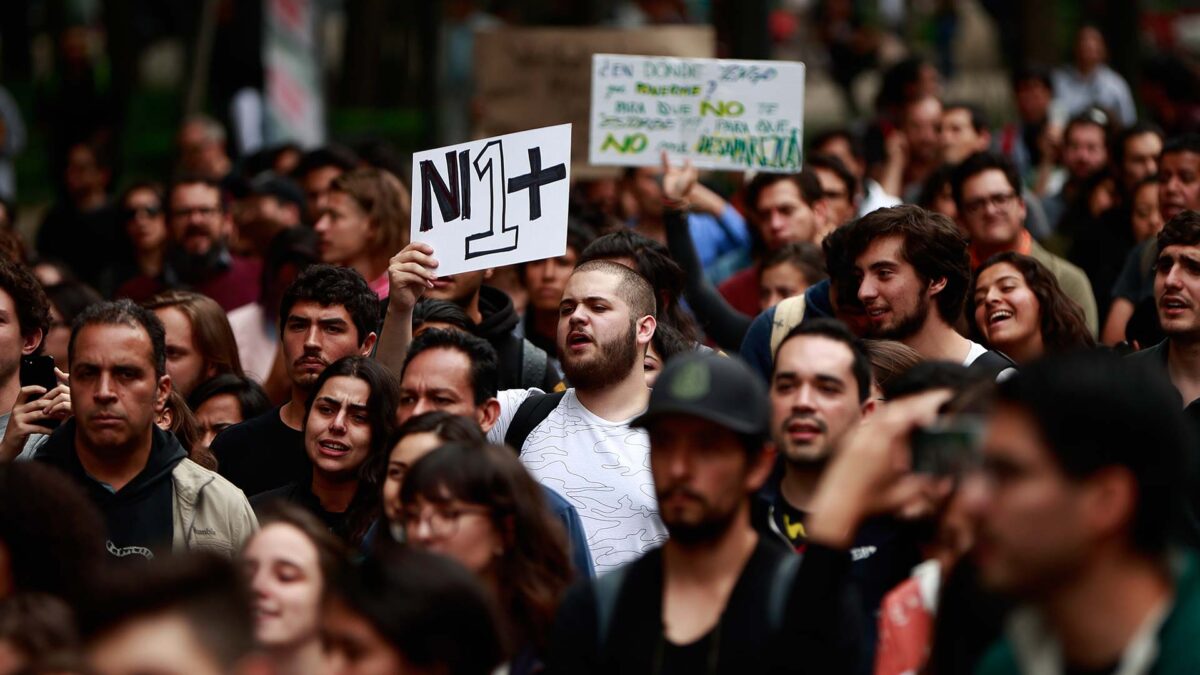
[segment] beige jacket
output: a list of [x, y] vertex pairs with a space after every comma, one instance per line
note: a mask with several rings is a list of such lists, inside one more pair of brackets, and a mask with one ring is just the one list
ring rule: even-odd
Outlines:
[[247, 499], [240, 489], [221, 476], [185, 458], [176, 465], [171, 474], [174, 486], [174, 501], [172, 511], [174, 533], [173, 550], [177, 552], [203, 550], [211, 551], [232, 558], [241, 548], [243, 544], [258, 528], [257, 520]]

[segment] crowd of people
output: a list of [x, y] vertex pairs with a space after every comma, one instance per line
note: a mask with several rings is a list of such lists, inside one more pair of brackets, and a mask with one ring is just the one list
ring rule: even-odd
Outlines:
[[[166, 184], [135, 180], [114, 196], [110, 150], [95, 138], [68, 145], [63, 163], [64, 200], [48, 211], [31, 247], [13, 232], [11, 203], [0, 215], [0, 427], [0, 674], [277, 673], [878, 673], [1200, 673], [1200, 463], [1200, 136], [1181, 118], [1143, 120], [1121, 76], [1106, 67], [1099, 32], [1082, 29], [1072, 67], [1013, 73], [1019, 123], [998, 129], [975, 104], [942, 100], [938, 70], [918, 58], [894, 66], [869, 121], [812, 137], [801, 173], [726, 176], [710, 183], [680, 158], [573, 184], [564, 255], [502, 268], [439, 276], [436, 249], [409, 239], [410, 197], [393, 154], [280, 147], [251, 158], [230, 157], [221, 125], [206, 117], [188, 118], [178, 134], [179, 168]], [[32, 376], [48, 356], [54, 381]]]

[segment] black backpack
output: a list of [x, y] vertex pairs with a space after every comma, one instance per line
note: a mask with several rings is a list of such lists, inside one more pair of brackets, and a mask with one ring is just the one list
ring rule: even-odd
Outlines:
[[523, 445], [529, 434], [558, 406], [566, 392], [545, 393], [529, 396], [518, 407], [510, 423], [504, 438], [505, 444], [514, 449], [518, 455], [521, 453]]

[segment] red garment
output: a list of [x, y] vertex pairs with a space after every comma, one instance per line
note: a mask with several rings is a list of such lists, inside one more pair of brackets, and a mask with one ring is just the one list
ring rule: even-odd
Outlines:
[[[193, 290], [208, 296], [214, 300], [227, 312], [247, 304], [258, 300], [260, 293], [262, 262], [256, 258], [245, 258], [234, 256], [228, 269], [194, 285]], [[154, 277], [138, 276], [122, 284], [115, 293], [115, 298], [128, 298], [139, 304], [158, 293], [168, 289], [160, 278]]]
[[[1032, 234], [1026, 229], [1022, 229], [1015, 247], [1011, 250], [1022, 255], [1029, 256], [1032, 250]], [[986, 261], [986, 257], [982, 259], [976, 249], [972, 245], [969, 249], [972, 270], [976, 270]]]
[[746, 316], [755, 317], [762, 312], [760, 296], [759, 269], [757, 265], [740, 271], [731, 276], [718, 286], [718, 291], [732, 307]]
[[905, 675], [920, 672], [927, 659], [931, 642], [934, 618], [924, 605], [917, 578], [910, 578], [897, 586], [885, 596], [880, 606], [879, 618], [878, 643], [874, 675]]

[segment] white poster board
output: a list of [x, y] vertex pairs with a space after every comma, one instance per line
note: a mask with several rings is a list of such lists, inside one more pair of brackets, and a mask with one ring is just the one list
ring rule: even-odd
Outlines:
[[699, 168], [740, 171], [799, 172], [802, 160], [805, 65], [791, 62], [678, 58], [597, 54], [593, 56], [589, 161], [598, 165], [646, 166], [659, 165], [662, 150], [670, 153], [673, 162], [688, 159]]
[[571, 124], [563, 124], [414, 153], [412, 169], [413, 193], [410, 239], [431, 244], [439, 264], [437, 271], [442, 276], [565, 255], [570, 177]]

